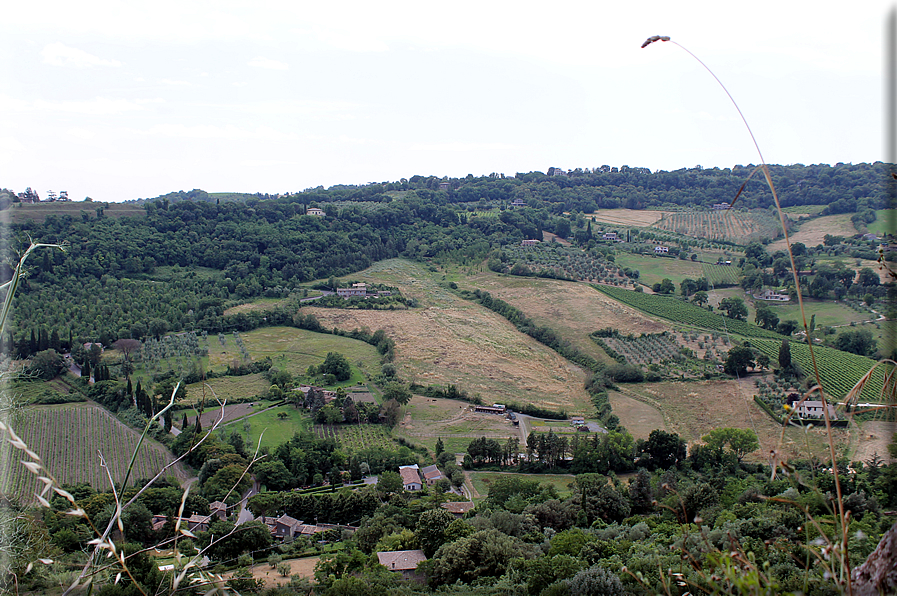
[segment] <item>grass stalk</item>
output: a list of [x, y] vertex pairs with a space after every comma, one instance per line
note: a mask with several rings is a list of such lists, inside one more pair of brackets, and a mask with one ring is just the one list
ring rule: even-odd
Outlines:
[[[760, 168], [771, 191], [780, 221], [789, 257], [803, 325], [805, 332], [816, 385], [808, 394], [815, 390], [818, 391], [822, 405], [837, 501], [841, 533], [841, 544], [840, 555], [842, 564], [839, 573], [838, 583], [846, 586], [848, 595], [852, 594], [849, 554], [847, 549], [848, 539], [848, 517], [845, 513], [842, 490], [838, 469], [828, 405], [818, 368], [809, 327], [807, 322], [798, 273], [784, 214], [777, 192], [758, 142], [746, 118], [734, 98], [723, 83], [709, 67], [692, 52], [677, 42], [670, 40], [669, 36], [652, 36], [642, 44], [642, 49], [658, 41], [665, 42], [669, 41], [684, 51], [697, 61], [717, 82], [729, 98], [742, 120], [757, 151], [761, 164]], [[728, 209], [733, 209], [734, 204], [744, 187], [743, 185]], [[777, 466], [777, 462], [773, 461], [771, 466]]]

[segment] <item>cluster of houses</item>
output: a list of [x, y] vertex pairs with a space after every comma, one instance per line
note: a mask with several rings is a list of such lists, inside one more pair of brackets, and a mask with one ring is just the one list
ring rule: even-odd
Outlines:
[[399, 473], [402, 479], [403, 487], [405, 491], [415, 491], [422, 490], [424, 485], [433, 486], [436, 482], [445, 478], [436, 465], [427, 466], [423, 468], [419, 468], [418, 464], [413, 465], [399, 466]]
[[[257, 521], [262, 521], [268, 528], [274, 538], [282, 540], [293, 539], [303, 536], [310, 536], [333, 529], [348, 529], [352, 531], [357, 530], [357, 527], [331, 524], [307, 524], [288, 515], [282, 515], [278, 517], [268, 517], [264, 516], [256, 518]], [[182, 526], [193, 532], [206, 532], [214, 521], [228, 519], [228, 510], [233, 508], [220, 501], [210, 502], [210, 515], [204, 515], [193, 514], [189, 517], [175, 518], [175, 522], [179, 521]], [[152, 528], [156, 531], [160, 529], [169, 521], [165, 515], [154, 515], [152, 522]]]

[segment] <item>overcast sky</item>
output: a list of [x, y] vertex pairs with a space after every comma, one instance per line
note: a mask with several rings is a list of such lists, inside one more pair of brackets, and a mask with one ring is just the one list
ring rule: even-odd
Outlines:
[[44, 198], [49, 190], [67, 190], [73, 200], [119, 201], [196, 188], [214, 192], [283, 192], [330, 185], [390, 181], [414, 175], [458, 176], [623, 164], [666, 170], [758, 163], [757, 153], [735, 109], [712, 77], [690, 55], [669, 42], [639, 48], [649, 35], [668, 35], [702, 59], [729, 88], [749, 122], [769, 164], [884, 161], [884, 31], [890, 3], [873, 0], [849, 5], [844, 2], [542, 2], [359, 2], [97, 1], [8, 3], [3, 8], [0, 71], [0, 186], [20, 192], [30, 185]]

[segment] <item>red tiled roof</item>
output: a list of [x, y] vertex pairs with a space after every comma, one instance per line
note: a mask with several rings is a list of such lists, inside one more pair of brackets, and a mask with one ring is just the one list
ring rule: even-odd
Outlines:
[[408, 550], [410, 551], [377, 552], [378, 559], [380, 564], [384, 565], [387, 569], [399, 571], [413, 570], [416, 569], [419, 563], [427, 559], [422, 550]]

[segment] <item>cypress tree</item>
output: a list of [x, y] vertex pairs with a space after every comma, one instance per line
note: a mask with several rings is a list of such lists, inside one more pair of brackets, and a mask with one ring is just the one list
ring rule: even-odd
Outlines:
[[781, 344], [779, 349], [778, 358], [779, 365], [782, 370], [790, 370], [792, 362], [790, 350], [790, 345], [787, 339], [784, 339]]

